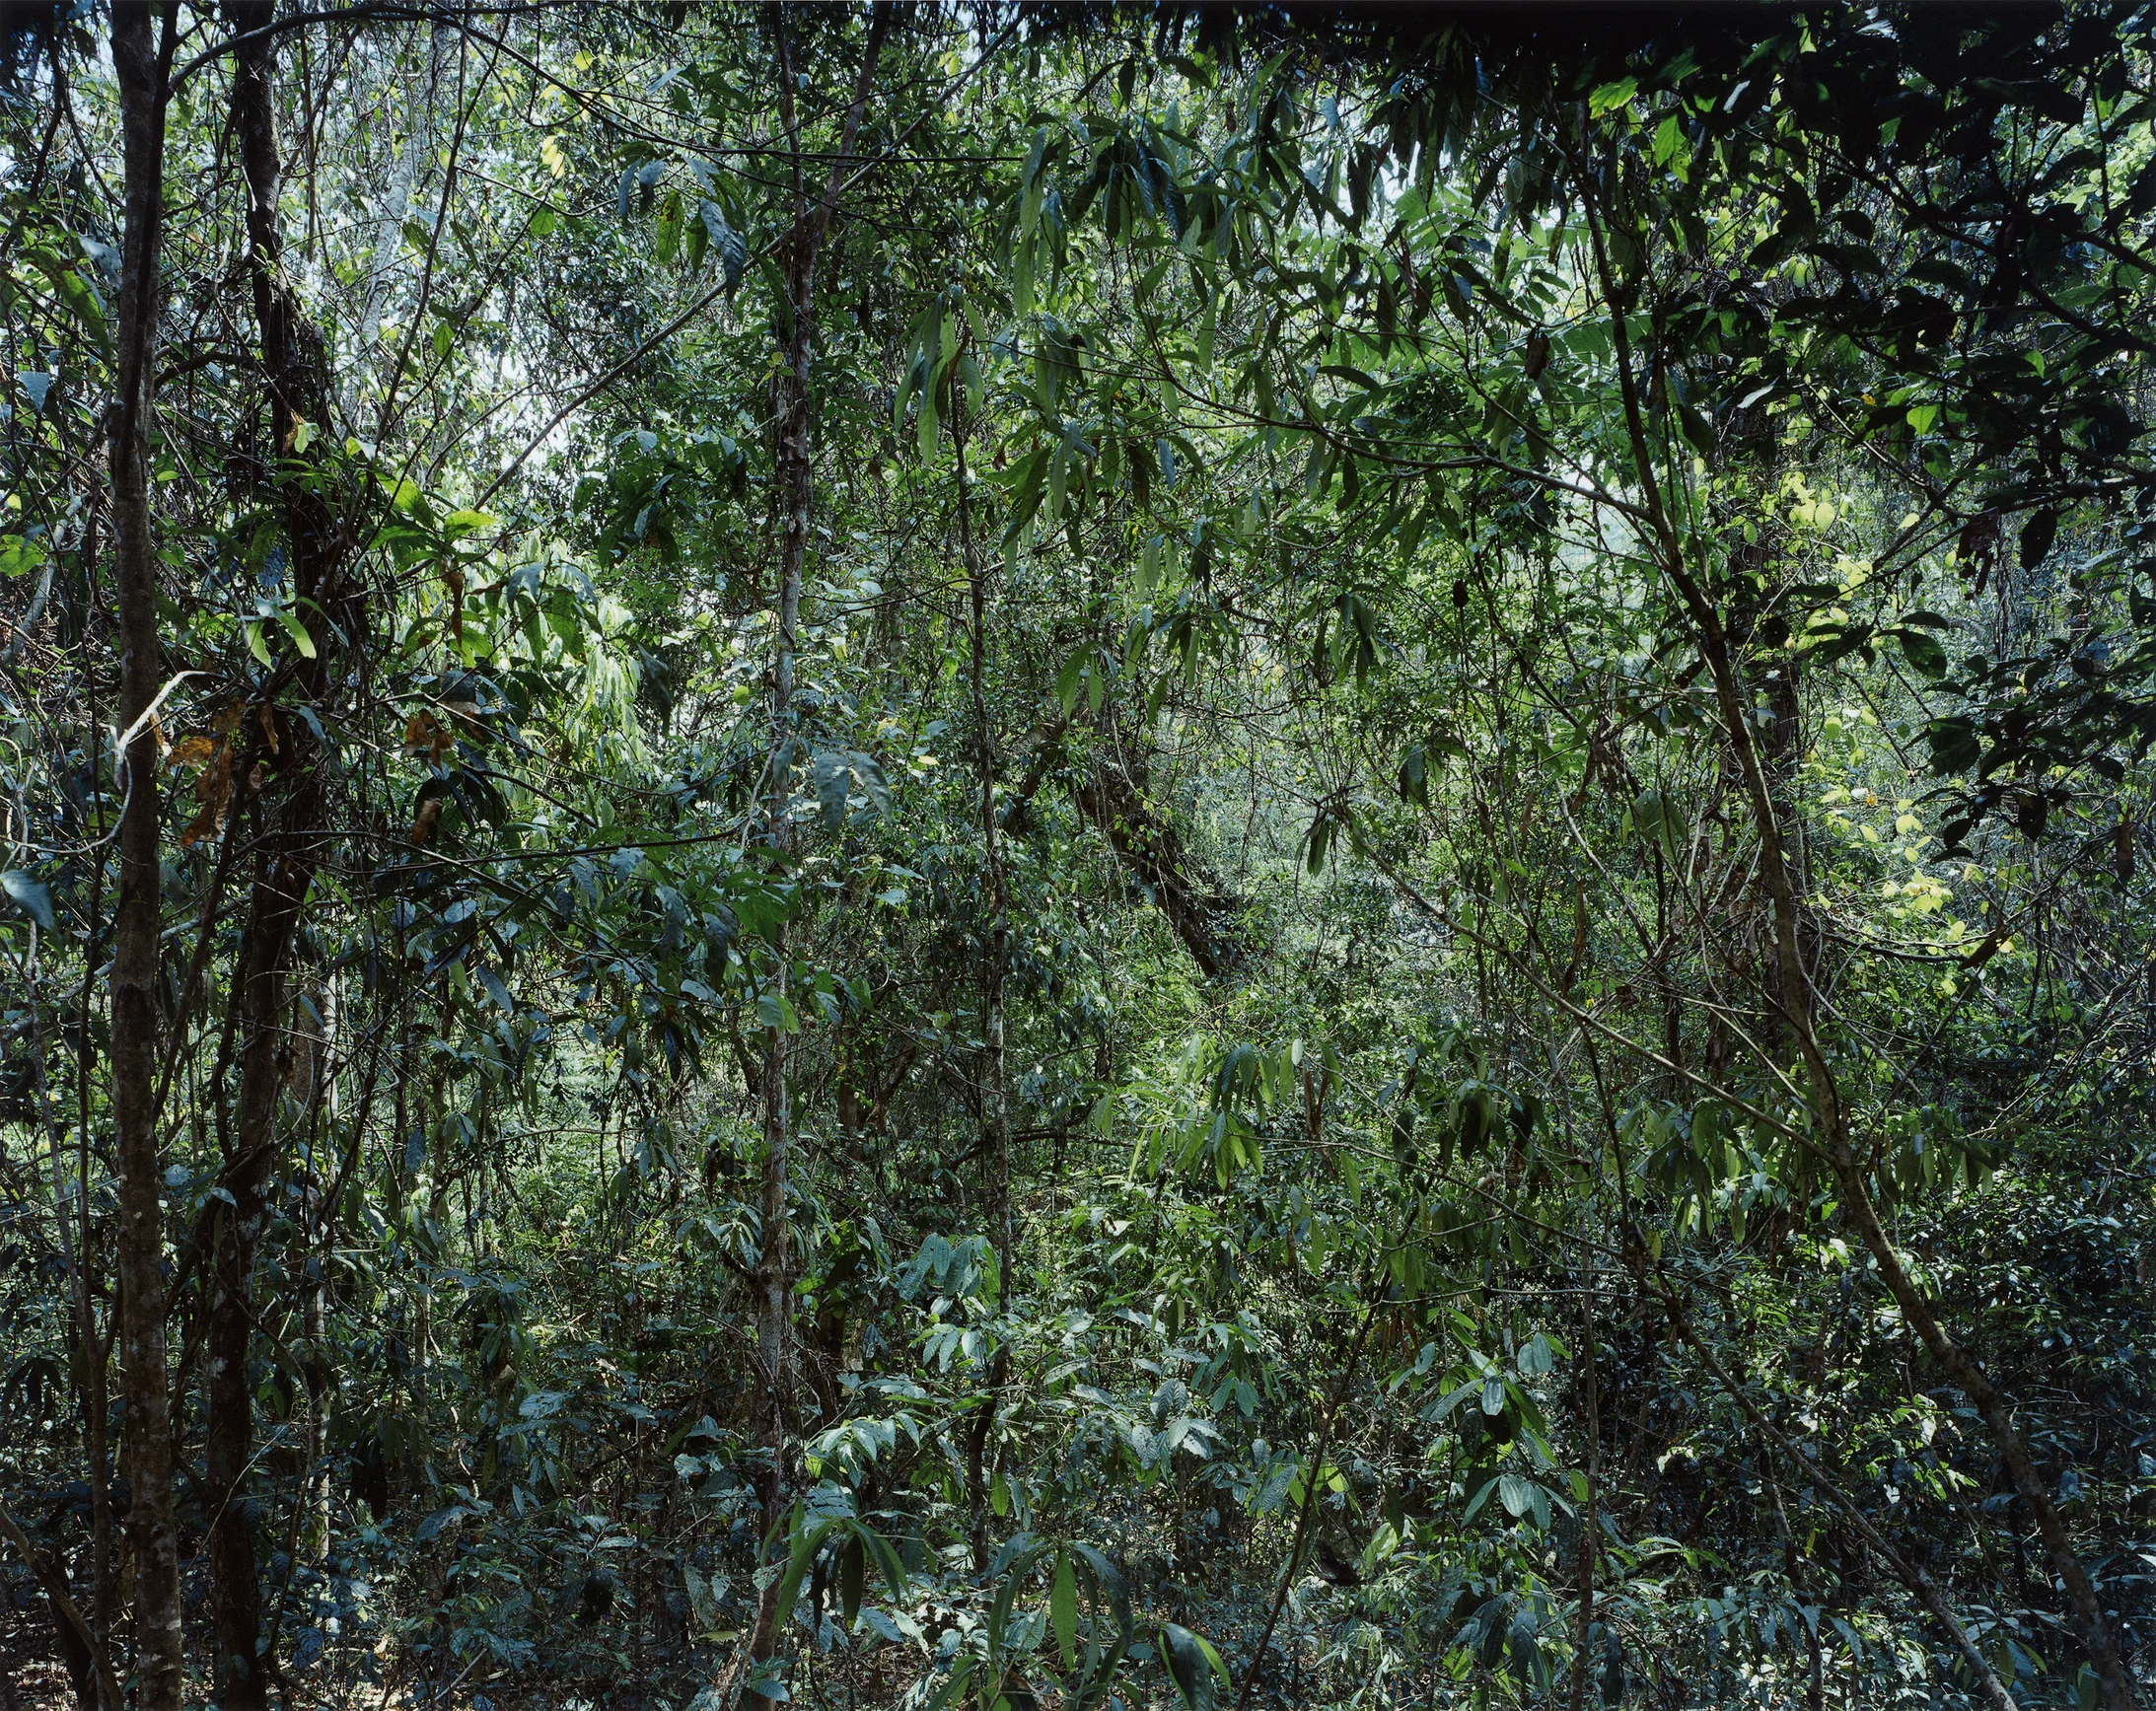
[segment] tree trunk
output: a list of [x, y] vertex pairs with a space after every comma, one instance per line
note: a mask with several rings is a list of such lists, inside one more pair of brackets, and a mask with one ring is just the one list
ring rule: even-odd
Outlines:
[[[240, 1083], [232, 1150], [221, 1180], [231, 1194], [211, 1275], [205, 1347], [208, 1400], [205, 1487], [211, 1508], [209, 1553], [215, 1581], [216, 1697], [224, 1711], [263, 1711], [267, 1697], [255, 1524], [244, 1485], [252, 1455], [252, 1277], [276, 1175], [286, 977], [294, 935], [320, 861], [325, 809], [323, 756], [308, 720], [278, 720], [269, 759], [289, 781], [274, 830], [258, 857], [235, 981], [239, 1018]], [[324, 377], [309, 353], [321, 345], [302, 320], [283, 273], [279, 205], [282, 174], [273, 111], [274, 38], [262, 36], [238, 48], [230, 107], [246, 179], [250, 273], [271, 411], [271, 458], [281, 463], [307, 461], [297, 429], [324, 400]], [[334, 518], [317, 482], [293, 478], [282, 484], [288, 569], [299, 614], [317, 634], [314, 659], [301, 661], [297, 683], [307, 703], [323, 704], [331, 693], [330, 664], [355, 615], [335, 586], [338, 564]], [[241, 0], [226, 9], [236, 31], [257, 31], [272, 20], [272, 0]]]
[[[999, 1307], [1007, 1316], [1014, 1283], [1015, 1247], [1011, 1198], [1005, 1002], [1009, 909], [1007, 875], [1000, 843], [1000, 821], [996, 806], [994, 749], [984, 689], [986, 571], [972, 531], [963, 425], [955, 402], [950, 414], [954, 427], [961, 546], [969, 581], [970, 608], [970, 690], [973, 718], [984, 873], [992, 915], [983, 976], [986, 1059], [983, 1094], [983, 1148], [998, 1268]], [[991, 1359], [987, 1385], [969, 1441], [970, 1545], [976, 1572], [986, 1572], [989, 1562], [987, 1531], [989, 1470], [984, 1456], [1009, 1372], [1008, 1344], [999, 1341]]]
[[1568, 1711], [1582, 1711], [1590, 1663], [1595, 1604], [1595, 1580], [1600, 1471], [1599, 1378], [1596, 1358], [1598, 1331], [1595, 1307], [1596, 1288], [1592, 1247], [1583, 1240], [1583, 1278], [1580, 1305], [1582, 1416], [1587, 1449], [1586, 1495], [1580, 1506], [1580, 1536], [1577, 1565], [1577, 1602], [1574, 1668], [1569, 1688]]
[[158, 558], [153, 531], [148, 434], [153, 400], [167, 95], [176, 7], [164, 9], [162, 41], [153, 43], [151, 11], [144, 5], [120, 5], [112, 12], [111, 50], [121, 109], [125, 212], [115, 393], [108, 416], [117, 627], [121, 653], [119, 766], [123, 800], [111, 972], [111, 1096], [115, 1126], [120, 1221], [116, 1270], [134, 1597], [138, 1711], [180, 1711], [182, 1663], [167, 1353], [160, 1157], [155, 1107], [158, 962], [161, 931], [160, 799], [151, 720], [162, 671], [157, 612]]
[[[774, 382], [774, 458], [782, 519], [777, 633], [770, 695], [773, 746], [767, 841], [776, 867], [783, 868], [792, 854], [793, 776], [800, 757], [793, 700], [794, 660], [813, 501], [810, 398], [816, 260], [847, 157], [853, 147], [890, 18], [882, 5], [873, 12], [862, 66], [826, 189], [813, 205], [806, 197], [794, 105], [794, 73], [783, 9], [774, 7], [780, 109], [791, 158], [795, 218], [786, 255], [786, 363]], [[761, 1466], [760, 1517], [767, 1549], [779, 1550], [786, 1522], [785, 1451], [790, 1413], [790, 1272], [788, 1037], [782, 1028], [767, 1031], [760, 1088], [764, 1149], [760, 1188], [761, 1242], [752, 1283], [757, 1321], [757, 1358], [762, 1391], [757, 1412]], [[781, 1657], [780, 1633], [789, 1612], [778, 1610], [776, 1579], [760, 1593], [750, 1652], [755, 1670], [749, 1698], [771, 1705], [778, 1702], [757, 1691]], [[785, 999], [788, 945], [782, 928], [773, 936], [774, 992]]]

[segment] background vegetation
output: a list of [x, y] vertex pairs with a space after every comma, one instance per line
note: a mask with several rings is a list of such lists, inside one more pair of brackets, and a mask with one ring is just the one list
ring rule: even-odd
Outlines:
[[2150, 743], [2156, 736], [2156, 481], [2147, 433], [2156, 286], [2156, 68], [2137, 7], [1458, 14], [1275, 9], [84, 4], [7, 9], [0, 321], [8, 345], [0, 532], [0, 1481], [10, 1695], [85, 1705], [1132, 1706], [2135, 1705], [2156, 1634]]

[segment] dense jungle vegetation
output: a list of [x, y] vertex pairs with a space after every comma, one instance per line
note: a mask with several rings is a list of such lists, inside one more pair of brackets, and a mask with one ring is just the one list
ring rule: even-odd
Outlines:
[[1563, 11], [273, 0], [73, 0], [6, 7], [0, 78], [0, 1708], [961, 1708], [2137, 1706], [2156, 1679], [2156, 18], [2137, 5]]

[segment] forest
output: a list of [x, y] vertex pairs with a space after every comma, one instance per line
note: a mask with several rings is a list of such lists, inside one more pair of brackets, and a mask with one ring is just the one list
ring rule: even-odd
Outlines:
[[2138, 3], [1516, 7], [547, 0], [10, 0], [0, 11], [0, 1711], [1205, 1711], [2156, 1706], [2156, 10]]

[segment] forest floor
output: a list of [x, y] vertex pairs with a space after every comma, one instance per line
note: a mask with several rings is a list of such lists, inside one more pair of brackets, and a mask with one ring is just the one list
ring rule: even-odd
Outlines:
[[41, 1601], [28, 1609], [21, 1606], [17, 1599], [6, 1595], [10, 1589], [0, 1587], [0, 1711], [69, 1711], [73, 1698], [65, 1671], [56, 1655]]

